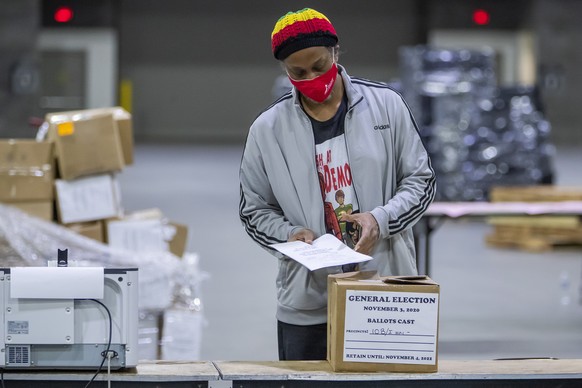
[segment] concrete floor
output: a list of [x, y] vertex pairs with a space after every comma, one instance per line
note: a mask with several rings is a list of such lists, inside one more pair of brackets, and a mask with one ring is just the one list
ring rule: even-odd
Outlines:
[[[243, 145], [136, 145], [135, 164], [126, 168], [119, 176], [122, 192], [122, 203], [127, 211], [158, 207], [171, 220], [189, 225], [190, 230], [188, 251], [199, 254], [201, 270], [210, 275], [201, 285], [204, 319], [200, 355], [201, 360], [277, 360], [275, 306], [276, 260], [252, 242], [243, 230], [238, 217], [239, 186], [238, 169]], [[492, 249], [483, 244], [490, 227], [479, 221], [447, 221], [433, 235], [431, 277], [441, 285], [439, 357], [443, 358], [478, 359], [533, 357], [582, 358], [582, 305], [580, 301], [580, 280], [582, 272], [582, 248], [558, 250], [550, 253], [531, 254], [513, 250]], [[556, 157], [557, 184], [582, 186], [582, 176], [579, 171], [582, 160], [580, 150], [575, 148], [559, 148]]]

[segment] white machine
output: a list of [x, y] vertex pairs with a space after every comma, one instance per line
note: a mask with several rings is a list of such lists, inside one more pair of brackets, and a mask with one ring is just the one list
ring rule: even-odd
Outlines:
[[0, 269], [0, 310], [2, 315], [0, 330], [3, 336], [0, 343], [0, 369], [92, 369], [100, 366], [107, 357], [111, 369], [136, 367], [138, 360], [138, 269], [116, 269], [93, 267], [16, 267]]

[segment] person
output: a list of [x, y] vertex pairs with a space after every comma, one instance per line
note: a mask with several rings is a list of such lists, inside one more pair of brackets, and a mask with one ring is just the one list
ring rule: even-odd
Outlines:
[[[355, 224], [346, 228], [356, 243], [354, 250], [370, 255], [373, 259], [359, 265], [359, 270], [376, 271], [380, 276], [417, 274], [412, 227], [418, 221], [433, 199], [435, 192], [435, 176], [412, 115], [402, 97], [385, 84], [349, 76], [345, 68], [338, 64], [339, 40], [334, 27], [327, 17], [314, 9], [307, 8], [283, 15], [276, 23], [271, 36], [272, 51], [293, 85], [292, 89], [259, 114], [249, 129], [240, 166], [240, 219], [248, 235], [257, 243], [278, 258], [279, 267], [276, 281], [278, 304], [276, 310], [279, 360], [321, 360], [326, 358], [327, 276], [347, 270], [339, 266], [310, 271], [299, 263], [280, 254], [269, 246], [276, 243], [291, 241], [303, 241], [307, 243], [328, 232], [326, 225], [338, 224], [326, 222], [325, 215], [335, 215], [335, 211], [324, 211], [325, 202], [331, 202], [334, 208], [339, 207], [333, 194], [341, 188], [344, 201], [352, 205], [352, 212], [341, 216], [338, 221]], [[327, 195], [322, 201], [322, 189]]]

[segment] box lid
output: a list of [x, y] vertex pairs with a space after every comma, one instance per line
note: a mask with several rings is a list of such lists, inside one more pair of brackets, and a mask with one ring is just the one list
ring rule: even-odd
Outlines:
[[104, 108], [101, 108], [71, 111], [55, 112], [46, 114], [45, 119], [49, 124], [61, 123], [62, 122], [90, 119], [105, 114], [111, 114], [115, 120], [127, 119], [131, 119], [131, 114], [122, 107], [108, 107]]
[[328, 275], [335, 283], [347, 285], [352, 284], [365, 284], [367, 285], [374, 284], [403, 285], [416, 285], [420, 286], [424, 285], [431, 286], [439, 286], [436, 282], [429, 277], [425, 275], [401, 276], [380, 276], [374, 271], [361, 271], [357, 272], [344, 273]]

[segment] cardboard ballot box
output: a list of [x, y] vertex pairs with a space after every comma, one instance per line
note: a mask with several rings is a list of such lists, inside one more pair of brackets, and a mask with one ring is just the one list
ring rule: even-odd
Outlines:
[[438, 367], [438, 359], [437, 355], [438, 339], [439, 285], [426, 276], [399, 276], [379, 277], [373, 272], [354, 272], [328, 276], [328, 344], [327, 357], [334, 371], [359, 372], [436, 372]]

